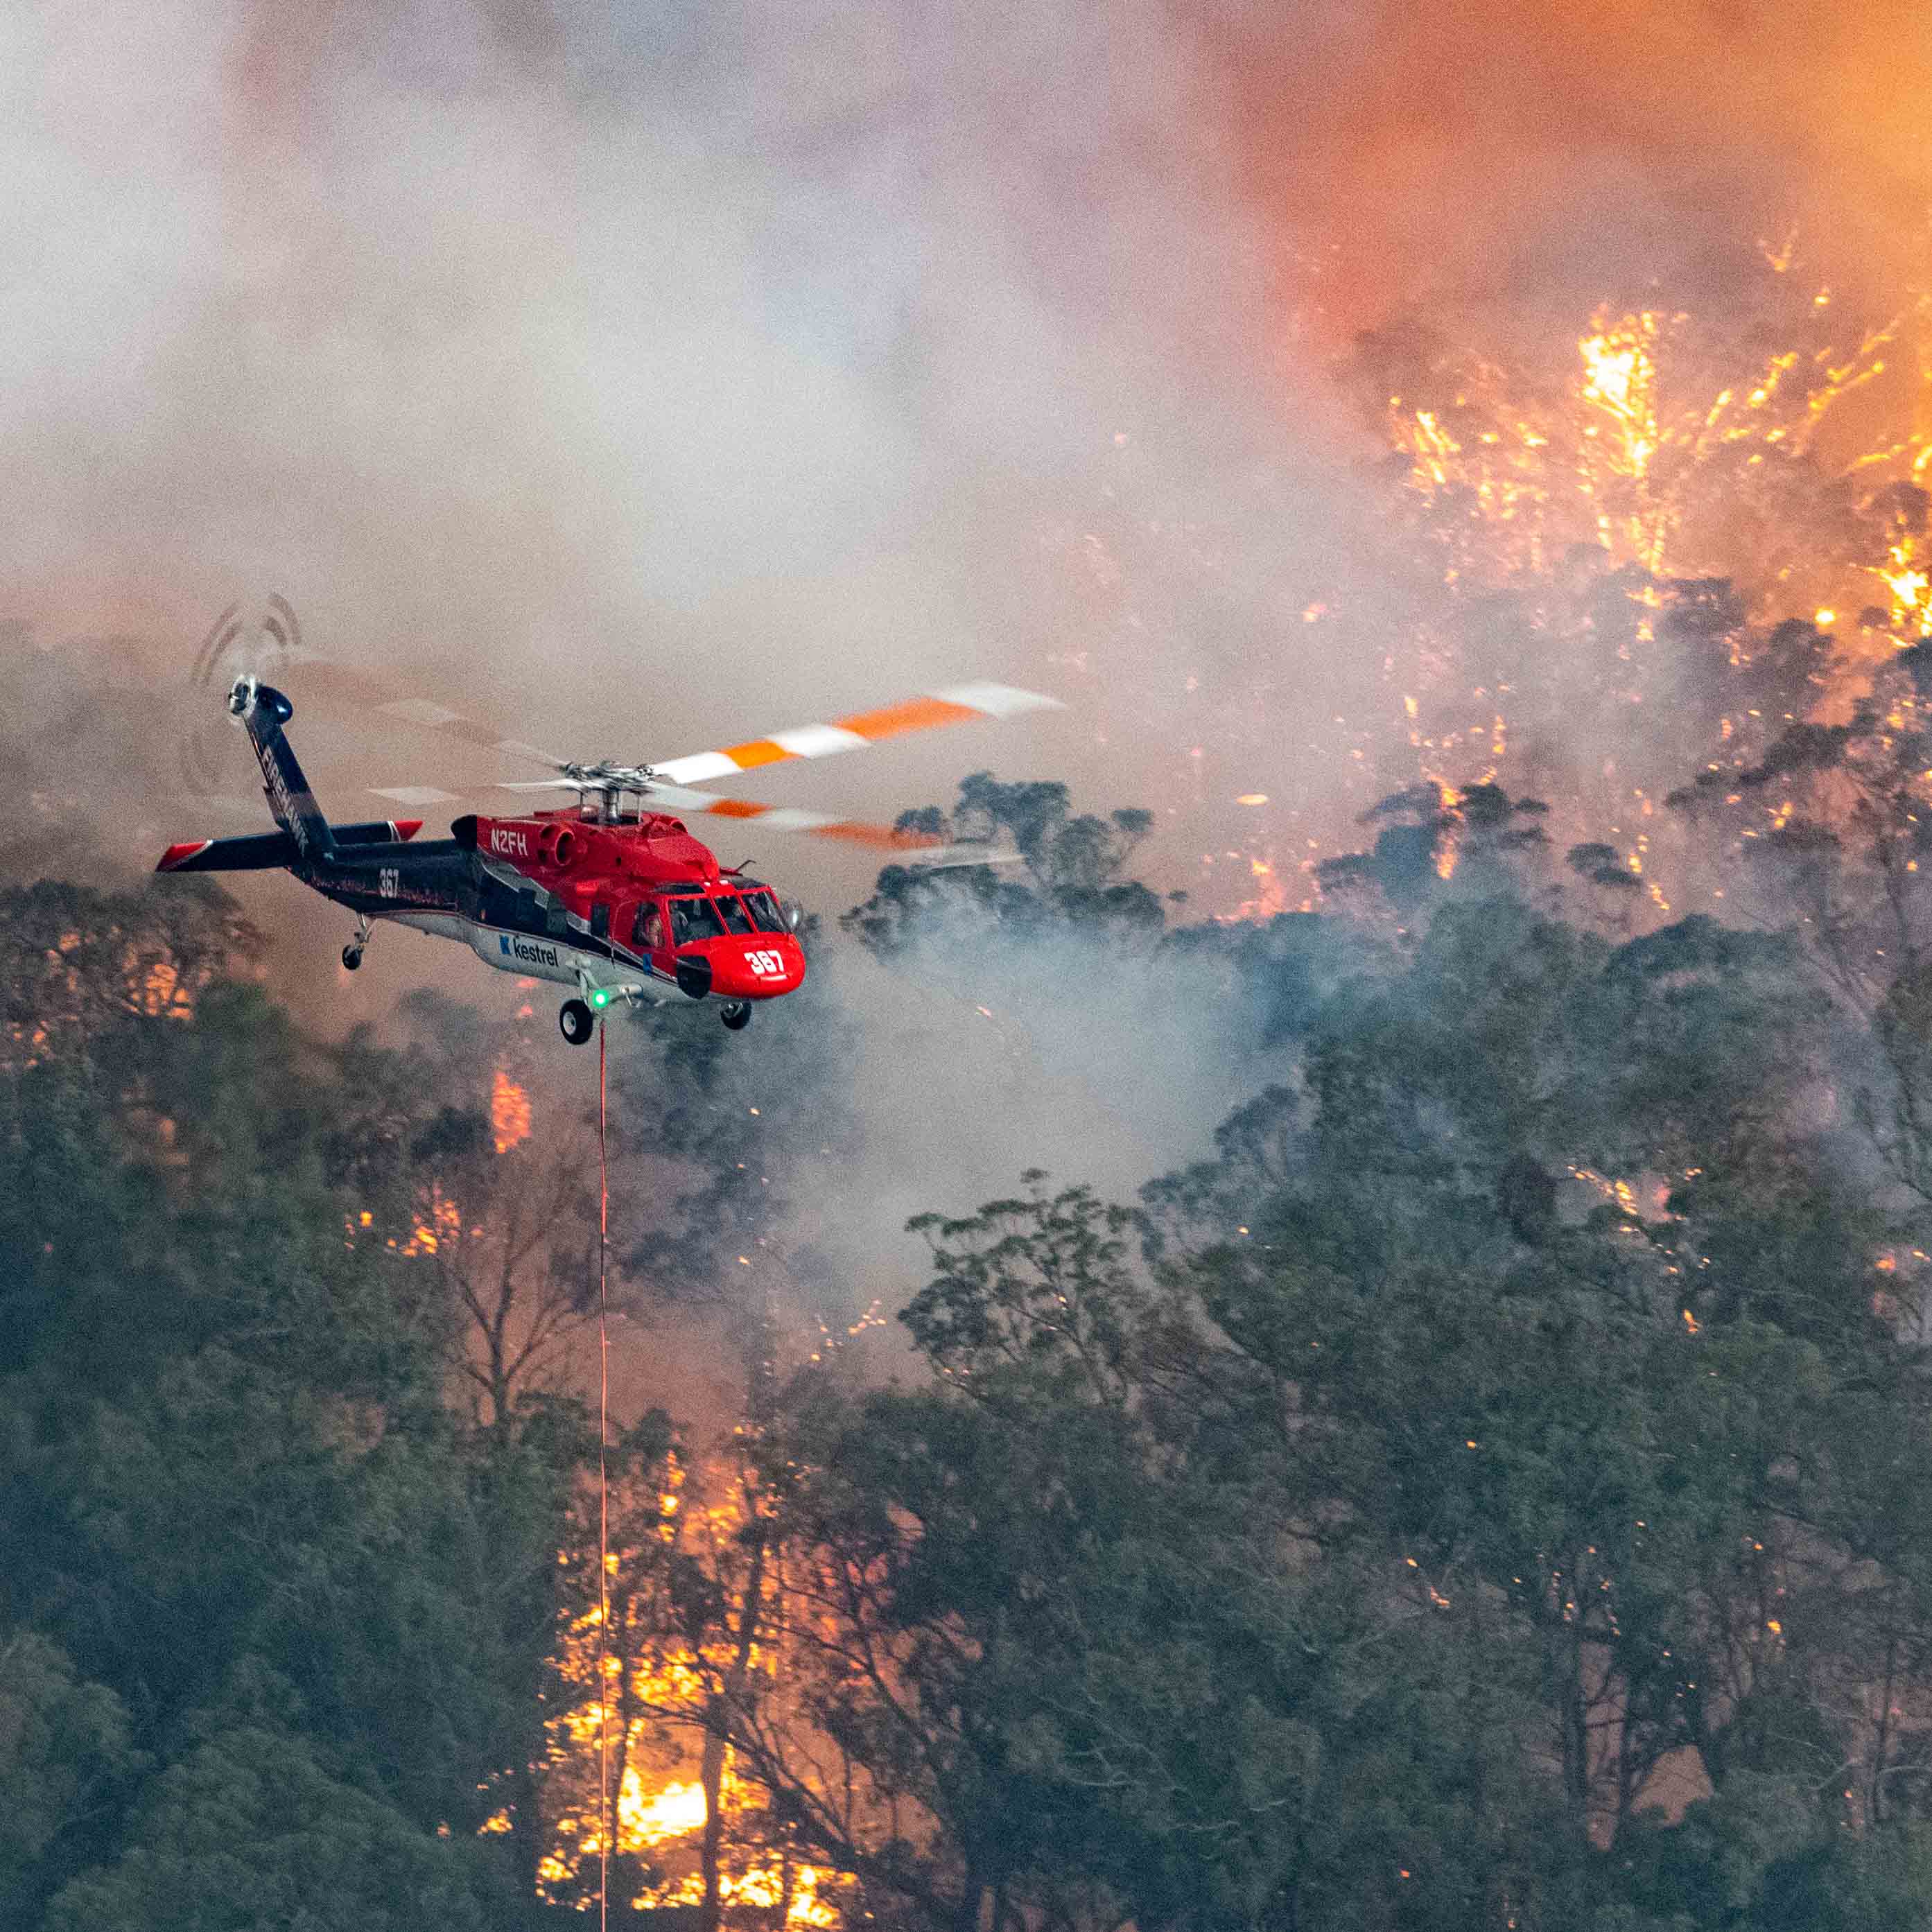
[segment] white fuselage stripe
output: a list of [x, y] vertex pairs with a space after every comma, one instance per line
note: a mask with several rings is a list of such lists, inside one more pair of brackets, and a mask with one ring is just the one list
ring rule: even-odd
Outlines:
[[491, 926], [453, 914], [400, 912], [377, 914], [379, 918], [466, 946], [486, 964], [522, 977], [543, 979], [572, 986], [675, 986], [675, 978], [659, 970], [649, 962], [607, 958], [550, 935], [538, 936]]

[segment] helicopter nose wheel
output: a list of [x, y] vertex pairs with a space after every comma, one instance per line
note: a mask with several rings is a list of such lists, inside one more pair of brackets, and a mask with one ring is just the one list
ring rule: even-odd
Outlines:
[[342, 964], [346, 970], [352, 972], [358, 969], [363, 960], [363, 947], [352, 943], [344, 947], [340, 956]]
[[368, 914], [358, 916], [356, 930], [350, 940], [343, 949], [340, 957], [344, 970], [352, 972], [358, 969], [362, 962], [364, 952], [372, 929], [373, 921]]
[[752, 1010], [750, 1003], [745, 1001], [727, 1002], [722, 1009], [721, 1018], [724, 1028], [732, 1030], [742, 1030], [748, 1026], [752, 1018]]
[[560, 1010], [559, 1024], [564, 1039], [572, 1046], [586, 1043], [591, 1037], [596, 1024], [590, 1008], [581, 1000], [574, 998], [566, 1001]]

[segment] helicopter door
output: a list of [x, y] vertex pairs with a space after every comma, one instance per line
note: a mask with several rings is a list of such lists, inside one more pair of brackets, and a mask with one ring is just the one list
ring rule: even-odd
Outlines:
[[668, 923], [661, 902], [647, 898], [638, 904], [630, 930], [630, 943], [634, 950], [652, 958], [661, 970], [668, 972], [672, 970]]

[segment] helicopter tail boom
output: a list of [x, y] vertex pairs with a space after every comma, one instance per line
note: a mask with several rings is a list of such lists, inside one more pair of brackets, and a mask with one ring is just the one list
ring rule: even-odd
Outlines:
[[228, 696], [228, 709], [247, 730], [263, 776], [266, 797], [277, 822], [304, 859], [326, 860], [334, 851], [334, 837], [282, 728], [292, 716], [293, 706], [284, 694], [250, 675], [237, 678]]

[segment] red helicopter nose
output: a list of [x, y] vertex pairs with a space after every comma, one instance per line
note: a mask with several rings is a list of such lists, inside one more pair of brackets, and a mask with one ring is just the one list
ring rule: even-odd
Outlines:
[[714, 942], [707, 950], [712, 970], [711, 991], [714, 995], [730, 1000], [757, 1000], [776, 997], [791, 992], [802, 982], [806, 968], [802, 948], [794, 934], [760, 933], [728, 945]]

